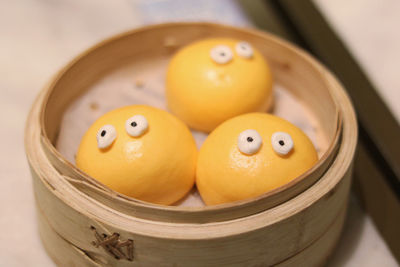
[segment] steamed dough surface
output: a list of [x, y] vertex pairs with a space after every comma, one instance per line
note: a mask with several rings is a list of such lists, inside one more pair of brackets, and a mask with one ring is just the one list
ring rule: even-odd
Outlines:
[[172, 56], [166, 73], [166, 96], [169, 110], [193, 129], [210, 132], [226, 120], [242, 114], [259, 111], [265, 112], [272, 103], [272, 77], [269, 65], [263, 55], [249, 43], [240, 40], [228, 38], [208, 38], [196, 41], [183, 47]]
[[[152, 58], [145, 59], [147, 60], [136, 61], [108, 73], [94, 84], [68, 107], [62, 120], [60, 131], [56, 146], [62, 155], [69, 161], [75, 164], [75, 155], [81, 139], [86, 131], [95, 120], [108, 111], [127, 105], [140, 104], [147, 104], [161, 109], [168, 110], [165, 98], [165, 75], [168, 62], [168, 59]], [[319, 128], [317, 120], [304, 104], [297, 100], [287, 89], [276, 83], [273, 85], [274, 97], [274, 105], [271, 113], [288, 120], [304, 131], [311, 140], [316, 148], [319, 158], [327, 149], [329, 144], [325, 135]], [[181, 206], [203, 206], [204, 204], [199, 196], [198, 192], [195, 187], [188, 195], [177, 204]], [[197, 145], [199, 148], [207, 136], [205, 133], [192, 130]]]

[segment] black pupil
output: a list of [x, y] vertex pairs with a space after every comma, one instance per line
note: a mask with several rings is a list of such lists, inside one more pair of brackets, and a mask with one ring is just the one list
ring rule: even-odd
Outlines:
[[102, 130], [101, 135], [101, 137], [104, 137], [106, 135], [106, 131], [104, 130]]
[[251, 137], [247, 137], [247, 141], [249, 142], [253, 142], [254, 139]]
[[279, 143], [281, 146], [285, 145], [284, 141], [282, 140], [280, 140]]
[[132, 127], [136, 127], [137, 125], [137, 124], [134, 120], [131, 124]]

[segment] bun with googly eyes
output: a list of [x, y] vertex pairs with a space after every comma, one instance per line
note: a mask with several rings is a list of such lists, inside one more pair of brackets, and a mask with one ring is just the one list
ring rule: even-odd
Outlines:
[[117, 133], [115, 128], [111, 125], [105, 125], [99, 129], [97, 133], [97, 140], [98, 148], [103, 149], [108, 147], [113, 143], [117, 136]]
[[275, 152], [280, 155], [287, 155], [293, 149], [294, 145], [293, 141], [291, 137], [288, 133], [282, 132], [275, 132], [272, 136], [271, 138], [272, 146]]
[[245, 154], [250, 155], [257, 153], [261, 147], [262, 143], [262, 139], [260, 135], [256, 130], [248, 129], [239, 134], [238, 139], [238, 148], [241, 152]]
[[[166, 74], [166, 81], [165, 92], [167, 105], [169, 110], [193, 129], [209, 133], [226, 120], [245, 113], [256, 112], [263, 112], [269, 110], [273, 102], [273, 77], [268, 63], [261, 52], [257, 48], [254, 42], [252, 45], [240, 39], [222, 38], [207, 38], [192, 43], [179, 49], [169, 62]], [[251, 94], [248, 93], [251, 87]], [[251, 128], [252, 126], [243, 129]]]
[[237, 54], [241, 57], [249, 59], [249, 58], [253, 57], [254, 52], [253, 51], [252, 46], [248, 43], [244, 41], [240, 41], [242, 42], [237, 43], [235, 49]]
[[218, 45], [211, 49], [210, 54], [212, 60], [216, 63], [221, 64], [225, 64], [229, 62], [233, 59], [233, 55], [232, 51], [228, 46], [224, 45]]
[[134, 115], [126, 121], [125, 126], [125, 128], [127, 132], [130, 136], [137, 137], [141, 136], [148, 128], [148, 122], [146, 118], [142, 115]]
[[[318, 154], [312, 142], [303, 131], [285, 119], [263, 112], [254, 112], [234, 117], [222, 123], [210, 134], [200, 148], [196, 166], [196, 185], [203, 201], [208, 205], [214, 205], [247, 199], [259, 196], [286, 185], [311, 169], [318, 161]], [[293, 147], [294, 140], [297, 146]]]

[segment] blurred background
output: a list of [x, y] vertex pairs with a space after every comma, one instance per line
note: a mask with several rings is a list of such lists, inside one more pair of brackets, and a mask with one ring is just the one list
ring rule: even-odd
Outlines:
[[[279, 1], [193, 0], [36, 0], [0, 0], [0, 120], [2, 127], [0, 157], [0, 230], [0, 266], [55, 266], [42, 247], [38, 234], [31, 180], [23, 145], [24, 124], [31, 105], [40, 90], [58, 70], [79, 53], [107, 37], [139, 26], [170, 21], [210, 21], [242, 27], [252, 27], [270, 31], [301, 46], [317, 56], [333, 70], [347, 87], [358, 86], [355, 91], [349, 91], [357, 110], [361, 126], [361, 153], [365, 145], [367, 152], [377, 170], [376, 179], [383, 179], [383, 189], [377, 188], [377, 195], [366, 190], [373, 184], [363, 184], [365, 180], [357, 180], [351, 200], [346, 226], [336, 251], [329, 262], [329, 266], [397, 266], [400, 236], [393, 226], [394, 221], [388, 214], [399, 217], [399, 205], [398, 158], [400, 109], [400, 81], [398, 77], [400, 57], [400, 1], [394, 0]], [[382, 128], [377, 121], [369, 120], [369, 112], [383, 114], [381, 120], [389, 122]], [[385, 195], [394, 194], [394, 199], [390, 198], [379, 207], [372, 204], [380, 199], [378, 193]], [[396, 140], [386, 138], [385, 132], [390, 132], [398, 137]], [[341, 63], [332, 60], [332, 56], [342, 59]], [[342, 65], [353, 69], [344, 71]], [[384, 214], [378, 213], [390, 206]], [[355, 172], [361, 166], [356, 163]], [[366, 92], [360, 95], [360, 89]]]

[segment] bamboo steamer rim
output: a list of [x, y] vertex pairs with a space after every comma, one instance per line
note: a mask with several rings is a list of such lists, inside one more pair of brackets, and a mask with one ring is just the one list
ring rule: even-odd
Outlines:
[[[48, 87], [44, 88], [42, 92], [42, 97], [39, 97], [35, 104], [41, 106], [40, 111], [40, 122], [41, 134], [40, 141], [45, 150], [53, 157], [59, 160], [66, 168], [70, 168], [81, 177], [89, 184], [102, 190], [107, 192], [110, 196], [117, 198], [136, 206], [146, 208], [153, 210], [160, 210], [175, 213], [200, 213], [227, 210], [241, 206], [245, 207], [255, 202], [265, 199], [283, 192], [289, 188], [291, 188], [300, 182], [327, 163], [328, 158], [334, 154], [339, 146], [339, 142], [342, 129], [342, 113], [338, 106], [338, 102], [332, 91], [331, 84], [328, 78], [325, 79], [326, 87], [330, 90], [330, 94], [336, 106], [336, 131], [333, 139], [327, 150], [319, 160], [317, 164], [312, 168], [286, 185], [254, 198], [230, 203], [211, 206], [199, 207], [184, 207], [159, 205], [142, 201], [121, 195], [107, 188], [82, 172], [75, 166], [64, 158], [56, 149], [48, 137], [44, 118], [47, 107], [48, 101], [53, 91], [54, 87], [62, 76], [80, 60], [100, 47], [105, 46], [128, 35], [134, 34], [138, 32], [146, 31], [158, 28], [180, 26], [194, 26], [213, 27], [229, 29], [237, 31], [244, 31], [259, 37], [266, 38], [297, 53], [299, 57], [308, 62], [314, 67], [315, 71], [323, 77], [326, 77], [326, 70], [315, 60], [307, 53], [295, 47], [289, 43], [267, 33], [255, 30], [241, 29], [209, 23], [168, 23], [166, 24], [148, 26], [117, 35], [106, 40], [92, 47], [74, 59], [64, 68], [58, 73]], [[59, 179], [64, 179], [62, 174]]]

